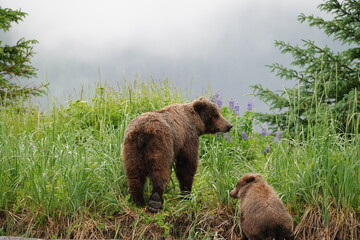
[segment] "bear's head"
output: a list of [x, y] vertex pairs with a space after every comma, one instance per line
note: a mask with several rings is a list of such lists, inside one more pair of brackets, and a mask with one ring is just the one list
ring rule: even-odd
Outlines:
[[252, 173], [248, 173], [239, 179], [234, 189], [230, 192], [230, 196], [233, 198], [242, 198], [250, 187], [254, 184], [259, 183], [257, 182], [262, 182], [264, 181], [261, 174]]
[[194, 109], [196, 113], [198, 113], [201, 119], [204, 124], [204, 134], [213, 134], [219, 132], [229, 132], [232, 127], [232, 126], [222, 115], [220, 110], [218, 106], [210, 101], [204, 97], [200, 97], [200, 98], [194, 101], [193, 104]]

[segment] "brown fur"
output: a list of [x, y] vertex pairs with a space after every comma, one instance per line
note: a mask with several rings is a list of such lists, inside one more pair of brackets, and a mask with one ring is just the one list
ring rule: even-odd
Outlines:
[[287, 211], [282, 201], [278, 197], [271, 186], [264, 180], [260, 174], [255, 174], [251, 173], [245, 175], [241, 178], [238, 181], [235, 188], [230, 193], [231, 197], [240, 199], [241, 203], [241, 218], [240, 220], [242, 232], [242, 239], [257, 240], [271, 238], [275, 238], [276, 240], [293, 239], [293, 232], [292, 234], [293, 224], [292, 217]]
[[153, 187], [152, 194], [149, 201], [149, 210], [156, 212], [162, 207], [162, 195], [169, 181], [171, 167], [175, 162], [175, 171], [180, 184], [180, 188], [183, 193], [187, 193], [191, 191], [194, 177], [197, 169], [198, 161], [198, 156], [199, 136], [203, 134], [210, 134], [218, 132], [227, 132], [232, 127], [228, 121], [221, 115], [220, 110], [217, 106], [202, 96], [201, 98], [187, 104], [174, 104], [167, 106], [160, 110], [142, 114], [133, 120], [128, 126], [125, 133], [123, 147], [124, 166], [127, 177], [132, 199], [139, 205], [145, 205], [143, 195], [144, 185], [147, 175], [150, 179]]

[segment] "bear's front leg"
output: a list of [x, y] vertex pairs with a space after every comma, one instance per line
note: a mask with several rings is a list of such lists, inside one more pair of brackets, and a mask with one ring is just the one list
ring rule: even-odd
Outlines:
[[187, 148], [186, 150], [182, 150], [180, 151], [176, 161], [175, 168], [176, 175], [179, 181], [180, 187], [182, 194], [188, 194], [191, 192], [195, 174], [197, 170], [198, 160], [198, 158], [197, 147], [196, 150], [192, 148]]

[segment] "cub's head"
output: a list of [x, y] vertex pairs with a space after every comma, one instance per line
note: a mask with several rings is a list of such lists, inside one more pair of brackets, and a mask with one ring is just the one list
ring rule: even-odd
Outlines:
[[219, 132], [229, 132], [232, 127], [232, 126], [222, 115], [218, 106], [213, 103], [204, 97], [200, 97], [200, 98], [196, 100], [193, 102], [193, 106], [195, 111], [200, 117], [205, 127], [204, 134], [213, 134]]
[[234, 189], [230, 192], [230, 196], [233, 198], [242, 198], [245, 194], [248, 189], [254, 184], [263, 181], [261, 174], [252, 173], [248, 173], [239, 179]]

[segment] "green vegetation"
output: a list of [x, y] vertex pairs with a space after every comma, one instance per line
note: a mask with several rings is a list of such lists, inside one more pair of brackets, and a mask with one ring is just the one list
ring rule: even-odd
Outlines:
[[[3, 105], [7, 104], [8, 105], [15, 104], [31, 96], [38, 96], [44, 93], [44, 88], [46, 84], [39, 86], [23, 86], [17, 82], [18, 78], [27, 78], [36, 77], [36, 69], [31, 64], [31, 57], [34, 55], [33, 46], [38, 41], [34, 40], [26, 40], [22, 38], [17, 41], [15, 45], [4, 44], [0, 39], [0, 100]], [[4, 9], [0, 7], [0, 31], [8, 32], [11, 27], [12, 23], [20, 23], [27, 14], [19, 10], [12, 10], [8, 8]]]
[[[130, 200], [123, 169], [121, 153], [124, 129], [133, 118], [143, 112], [155, 110], [172, 103], [180, 103], [189, 101], [167, 81], [150, 81], [142, 83], [136, 81], [132, 84], [126, 83], [118, 90], [99, 84], [94, 98], [90, 101], [80, 99], [64, 104], [53, 105], [47, 113], [41, 113], [31, 104], [24, 109], [2, 106], [0, 112], [0, 235], [12, 235], [43, 238], [84, 238], [157, 239], [163, 237], [170, 239], [200, 239], [222, 237], [228, 239], [240, 236], [238, 201], [229, 198], [229, 193], [240, 176], [248, 172], [261, 172], [279, 194], [294, 217], [298, 239], [318, 239], [322, 236], [343, 239], [358, 239], [360, 235], [359, 225], [360, 203], [360, 138], [358, 134], [342, 136], [336, 132], [331, 111], [319, 112], [317, 124], [309, 126], [310, 139], [300, 135], [297, 139], [275, 138], [275, 134], [264, 131], [260, 134], [255, 127], [254, 112], [247, 112], [241, 117], [229, 106], [222, 106], [223, 115], [235, 125], [228, 137], [209, 135], [201, 137], [200, 164], [195, 180], [194, 190], [189, 201], [181, 198], [177, 181], [173, 175], [165, 195], [165, 208], [158, 214], [146, 213], [144, 209], [135, 207]], [[147, 186], [147, 197], [151, 189]]]
[[[229, 198], [229, 193], [240, 176], [249, 172], [257, 172], [262, 174], [278, 193], [294, 218], [296, 239], [304, 240], [333, 239], [349, 240], [360, 239], [360, 187], [359, 82], [359, 2], [350, 0], [328, 0], [319, 6], [321, 10], [335, 14], [334, 21], [301, 15], [299, 19], [319, 28], [343, 43], [350, 44], [348, 50], [334, 55], [328, 47], [320, 48], [310, 41], [305, 41], [305, 49], [280, 42], [276, 43], [283, 52], [293, 54], [295, 70], [275, 64], [270, 67], [282, 78], [296, 80], [298, 84], [277, 94], [258, 85], [253, 87], [258, 96], [270, 104], [271, 110], [277, 110], [274, 114], [255, 114], [250, 103], [247, 111], [240, 117], [238, 108], [232, 100], [225, 105], [218, 92], [211, 97], [221, 107], [223, 114], [234, 126], [229, 134], [201, 136], [199, 166], [192, 192], [188, 200], [179, 195], [179, 188], [174, 173], [165, 195], [166, 206], [159, 214], [150, 214], [132, 204], [127, 187], [121, 154], [124, 131], [129, 122], [141, 113], [156, 110], [172, 103], [184, 103], [192, 100], [187, 98], [167, 81], [125, 82], [118, 90], [98, 83], [93, 99], [87, 100], [82, 98], [50, 106], [47, 112], [38, 111], [39, 106], [23, 101], [30, 96], [42, 94], [41, 87], [28, 88], [12, 83], [14, 77], [35, 77], [35, 70], [30, 64], [30, 58], [33, 54], [32, 46], [36, 41], [19, 40], [15, 46], [0, 46], [0, 235], [46, 238], [60, 238], [175, 239], [231, 239], [240, 237], [238, 201]], [[0, 29], [6, 31], [25, 16], [23, 12], [0, 8]], [[266, 122], [276, 127], [272, 132], [266, 127]], [[146, 192], [149, 197], [150, 186], [146, 185]]]

